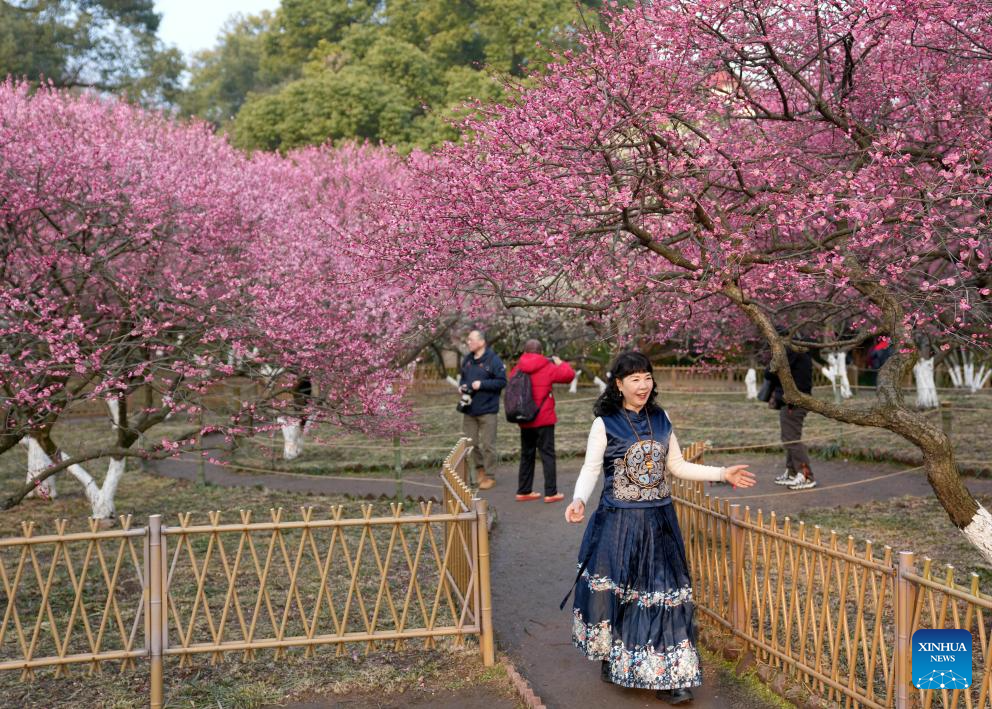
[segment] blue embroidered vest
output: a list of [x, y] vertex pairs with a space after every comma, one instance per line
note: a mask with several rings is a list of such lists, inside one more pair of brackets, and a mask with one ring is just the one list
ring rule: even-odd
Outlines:
[[[646, 411], [635, 413], [628, 410], [625, 415], [623, 411], [601, 417], [605, 425], [607, 441], [603, 464], [604, 476], [603, 503], [609, 506], [624, 508], [636, 508], [667, 505], [671, 503], [671, 492], [666, 463], [672, 425], [664, 411], [657, 411], [650, 415], [650, 429]], [[637, 431], [636, 437], [631, 423]]]

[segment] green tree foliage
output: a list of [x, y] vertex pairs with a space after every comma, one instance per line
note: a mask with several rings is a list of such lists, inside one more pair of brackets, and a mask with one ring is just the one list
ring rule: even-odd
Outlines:
[[193, 58], [188, 89], [179, 98], [179, 107], [186, 115], [196, 115], [218, 125], [223, 125], [233, 119], [240, 109], [249, 91], [258, 86], [277, 83], [278, 77], [267, 75], [263, 69], [264, 42], [272, 22], [272, 13], [264, 12], [259, 15], [233, 15], [222, 28], [216, 48], [198, 52]]
[[501, 76], [524, 78], [548, 61], [551, 49], [569, 44], [580, 24], [588, 20], [578, 8], [593, 9], [599, 0], [585, 0], [579, 7], [571, 0], [284, 0], [272, 15], [235, 19], [225, 29], [216, 48], [199, 54], [193, 66], [189, 92], [180, 102], [185, 113], [197, 115], [230, 129], [234, 143], [246, 149], [290, 149], [301, 145], [348, 138], [380, 140], [405, 148], [426, 147], [457, 137], [448, 120], [458, 117], [466, 100], [498, 100], [502, 94]]
[[157, 36], [160, 17], [154, 10], [154, 0], [23, 0], [19, 2], [0, 1], [0, 78], [11, 76], [36, 81], [47, 81], [61, 87], [92, 87], [100, 90], [125, 93], [132, 99], [147, 104], [160, 105], [172, 102], [179, 92], [179, 77], [184, 68], [181, 54], [174, 48], [166, 48]]

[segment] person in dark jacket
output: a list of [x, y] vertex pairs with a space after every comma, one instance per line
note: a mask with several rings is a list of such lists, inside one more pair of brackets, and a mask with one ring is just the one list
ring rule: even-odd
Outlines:
[[472, 400], [463, 411], [463, 434], [472, 440], [476, 479], [479, 488], [484, 490], [492, 488], [495, 484], [494, 472], [496, 459], [496, 448], [497, 416], [499, 409], [500, 392], [506, 386], [507, 380], [504, 364], [495, 352], [487, 346], [484, 334], [476, 329], [467, 335], [466, 343], [470, 352], [462, 359], [459, 383], [461, 391], [468, 394]]
[[[774, 479], [775, 484], [787, 486], [795, 491], [814, 488], [817, 484], [811, 469], [811, 463], [807, 448], [802, 441], [804, 421], [808, 411], [802, 408], [785, 403], [784, 390], [777, 374], [766, 368], [764, 375], [772, 384], [772, 394], [768, 405], [779, 410], [780, 434], [786, 454], [786, 470]], [[788, 346], [787, 355], [790, 372], [799, 392], [812, 394], [813, 372], [813, 358], [809, 351], [801, 352]]]
[[510, 373], [510, 379], [519, 371], [529, 375], [534, 402], [540, 407], [533, 421], [518, 424], [520, 428], [521, 456], [518, 473], [518, 487], [516, 498], [519, 502], [541, 498], [541, 494], [533, 490], [536, 454], [540, 450], [544, 480], [544, 502], [552, 504], [565, 498], [557, 489], [554, 433], [557, 420], [552, 389], [555, 383], [570, 383], [576, 374], [571, 366], [556, 356], [549, 359], [543, 355], [541, 341], [531, 338], [524, 345], [524, 351], [519, 361]]
[[879, 371], [892, 354], [891, 340], [885, 336], [880, 336], [869, 352], [867, 358], [868, 371], [867, 374], [867, 382], [869, 386], [877, 386], [877, 380]]

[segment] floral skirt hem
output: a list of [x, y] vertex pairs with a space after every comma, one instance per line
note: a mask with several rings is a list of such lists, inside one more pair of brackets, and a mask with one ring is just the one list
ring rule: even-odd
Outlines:
[[698, 687], [703, 683], [698, 652], [690, 640], [686, 639], [671, 647], [657, 649], [651, 645], [628, 647], [619, 639], [614, 640], [611, 624], [606, 620], [593, 624], [586, 623], [578, 609], [574, 609], [572, 643], [591, 661], [608, 661], [611, 682], [619, 686], [637, 689], [668, 690]]

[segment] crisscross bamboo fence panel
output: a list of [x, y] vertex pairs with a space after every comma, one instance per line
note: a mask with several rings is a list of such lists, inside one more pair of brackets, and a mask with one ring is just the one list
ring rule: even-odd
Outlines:
[[[978, 577], [972, 573], [968, 584], [957, 585], [951, 566], [940, 573], [929, 558], [918, 573], [912, 552], [894, 553], [890, 547], [875, 548], [869, 541], [857, 545], [854, 538], [742, 507], [707, 493], [703, 483], [676, 480], [673, 492], [694, 581], [694, 597], [703, 623], [734, 635], [762, 662], [782, 671], [817, 695], [846, 708], [992, 707], [992, 599], [979, 591]], [[955, 690], [917, 690], [911, 685], [912, 633], [921, 628], [959, 628], [971, 631], [974, 639], [973, 680], [971, 688]], [[702, 448], [686, 449], [686, 459], [702, 460]]]
[[69, 664], [82, 664], [97, 672], [105, 663], [117, 661], [125, 668], [133, 667], [135, 658], [145, 656], [148, 619], [146, 603], [148, 586], [145, 570], [148, 554], [145, 528], [131, 528], [131, 517], [122, 517], [120, 530], [99, 530], [96, 520], [90, 520], [88, 532], [69, 533], [66, 520], [57, 520], [53, 534], [36, 534], [34, 523], [23, 523], [21, 537], [0, 539], [0, 605], [4, 612], [0, 626], [0, 670], [21, 670], [23, 679], [32, 680], [38, 668], [53, 667], [57, 676], [64, 674]]
[[38, 668], [53, 667], [58, 677], [75, 664], [96, 672], [112, 661], [123, 671], [134, 668], [136, 658], [150, 659], [150, 706], [162, 706], [164, 657], [177, 656], [180, 666], [191, 664], [195, 655], [207, 655], [213, 663], [232, 653], [250, 660], [262, 648], [283, 656], [289, 648], [302, 648], [308, 656], [320, 645], [335, 645], [340, 654], [348, 643], [369, 649], [384, 645], [399, 647], [415, 638], [429, 647], [445, 636], [460, 644], [470, 635], [478, 635], [484, 664], [494, 663], [486, 501], [473, 498], [461, 474], [468, 447], [463, 439], [446, 460], [440, 475], [446, 490], [444, 510], [427, 501], [408, 514], [400, 503], [390, 504], [388, 515], [374, 516], [373, 504], [362, 504], [359, 516], [347, 516], [340, 505], [319, 516], [313, 507], [302, 507], [295, 516], [276, 508], [263, 520], [254, 520], [249, 510], [228, 521], [217, 511], [198, 521], [189, 513], [179, 514], [177, 526], [165, 526], [160, 515], [150, 516], [148, 527], [132, 528], [130, 517], [121, 518], [121, 530], [100, 530], [92, 520], [88, 532], [69, 533], [66, 520], [57, 521], [55, 534], [37, 535], [33, 526], [25, 523], [22, 537], [0, 539], [0, 608], [0, 670], [21, 670], [24, 680], [32, 680]]

